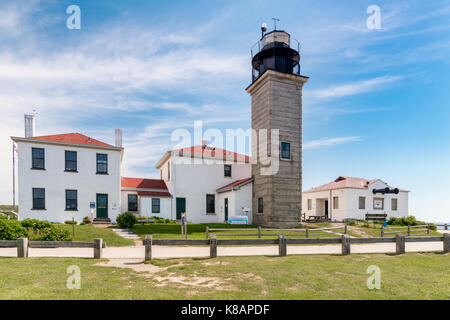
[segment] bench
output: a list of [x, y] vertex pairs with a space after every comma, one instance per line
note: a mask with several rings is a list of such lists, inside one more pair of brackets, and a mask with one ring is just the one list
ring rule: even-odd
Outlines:
[[306, 218], [306, 222], [317, 222], [328, 221], [328, 217], [324, 215], [325, 216], [309, 216], [307, 220]]
[[365, 220], [368, 221], [385, 221], [387, 217], [387, 214], [371, 214], [367, 213], [365, 216]]

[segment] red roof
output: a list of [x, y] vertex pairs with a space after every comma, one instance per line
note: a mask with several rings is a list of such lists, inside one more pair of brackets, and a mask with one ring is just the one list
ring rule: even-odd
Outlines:
[[221, 192], [233, 189], [233, 188], [238, 187], [244, 184], [245, 184], [251, 180], [252, 180], [252, 177], [248, 177], [250, 178], [247, 178], [235, 181], [218, 189], [217, 188], [217, 192]]
[[127, 188], [148, 189], [155, 189], [168, 190], [164, 180], [156, 179], [148, 179], [134, 178], [122, 177], [121, 184], [122, 188]]
[[30, 137], [32, 138], [30, 139], [51, 141], [69, 143], [82, 144], [102, 146], [111, 147], [115, 147], [111, 145], [89, 137], [79, 133], [67, 133], [69, 134], [50, 135], [46, 136]]
[[347, 177], [339, 176], [337, 179], [332, 182], [311, 189], [307, 191], [306, 192], [331, 190], [345, 188], [367, 188], [369, 184], [373, 183], [374, 182], [378, 180], [376, 179], [368, 180], [363, 178], [351, 177]]
[[178, 149], [173, 151], [178, 153], [179, 156], [186, 156], [199, 155], [208, 157], [212, 157], [227, 160], [239, 161], [248, 163], [250, 159], [249, 156], [222, 149], [205, 145], [198, 145], [196, 146], [189, 147]]
[[172, 197], [172, 196], [169, 192], [165, 192], [147, 191], [139, 191], [136, 193], [140, 196], [144, 196], [161, 197]]

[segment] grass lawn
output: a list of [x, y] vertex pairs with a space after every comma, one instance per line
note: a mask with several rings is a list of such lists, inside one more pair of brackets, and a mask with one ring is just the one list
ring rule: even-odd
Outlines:
[[[0, 258], [0, 299], [250, 299], [254, 300], [267, 299], [450, 299], [450, 276], [448, 272], [450, 268], [450, 254], [430, 253], [422, 254], [410, 253], [400, 256], [377, 254], [355, 254], [348, 256], [326, 255], [317, 255], [277, 257], [264, 256], [256, 257], [221, 257], [213, 259], [186, 259], [154, 260], [152, 265], [143, 265], [150, 268], [154, 271], [138, 272], [125, 268], [94, 266], [99, 262], [92, 259], [58, 258]], [[67, 273], [67, 266], [76, 265], [81, 268], [81, 290], [66, 289]], [[365, 284], [369, 276], [366, 271], [370, 265], [377, 265], [381, 270], [381, 290], [369, 290]]]
[[[206, 239], [206, 227], [213, 228], [225, 228], [230, 230], [228, 231], [214, 231], [209, 234], [229, 234], [229, 236], [221, 236], [218, 238], [256, 238], [258, 235], [258, 230], [252, 230], [247, 231], [239, 230], [235, 231], [232, 229], [253, 228], [258, 228], [257, 226], [251, 225], [235, 225], [211, 223], [206, 224], [192, 223], [188, 225], [188, 239]], [[157, 223], [150, 225], [136, 225], [130, 230], [144, 238], [147, 235], [151, 235], [156, 239], [172, 239], [181, 238], [181, 228], [180, 224], [171, 223], [169, 224], [158, 224]], [[265, 236], [261, 238], [272, 238], [277, 237], [277, 234], [288, 234], [290, 232], [282, 231], [263, 231], [264, 234], [273, 234], [273, 236]], [[309, 233], [311, 237], [319, 238], [320, 237], [335, 237], [340, 235], [329, 234], [331, 235], [320, 235], [314, 236], [315, 233], [323, 233], [323, 231], [318, 231], [310, 230]], [[232, 236], [237, 233], [251, 233], [255, 236]], [[305, 233], [292, 232], [290, 234], [297, 234], [297, 236]]]
[[[359, 223], [355, 226], [348, 226], [349, 235], [357, 237], [381, 237], [381, 224], [376, 224], [370, 223], [368, 227], [361, 223]], [[430, 230], [429, 236], [442, 236], [442, 234], [436, 231]], [[411, 236], [413, 236], [417, 233], [425, 231], [413, 231], [417, 228], [411, 228], [412, 232], [411, 231]], [[396, 234], [386, 234], [385, 237], [394, 237]], [[394, 229], [391, 231], [402, 231], [407, 229]], [[389, 226], [384, 230], [388, 232], [387, 228], [393, 228], [398, 226]], [[427, 236], [427, 234], [417, 235], [418, 236]], [[401, 233], [405, 235], [407, 233]]]
[[[107, 246], [125, 246], [134, 245], [134, 240], [126, 239], [117, 235], [111, 230], [103, 228], [98, 228], [91, 225], [75, 225], [75, 235], [72, 241], [92, 241], [96, 238], [101, 238], [105, 241]], [[66, 225], [62, 225], [62, 227], [70, 231], [72, 235], [72, 225]]]

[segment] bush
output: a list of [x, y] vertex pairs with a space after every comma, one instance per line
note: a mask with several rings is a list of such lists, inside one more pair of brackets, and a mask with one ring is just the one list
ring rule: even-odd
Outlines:
[[1, 219], [0, 222], [0, 240], [15, 240], [19, 238], [24, 238], [28, 236], [28, 232], [27, 231], [18, 220], [9, 220]]
[[416, 220], [415, 216], [409, 216], [405, 217], [398, 218], [394, 217], [391, 217], [388, 221], [388, 225], [405, 226], [409, 226], [424, 225], [428, 224], [429, 225], [431, 230], [435, 230], [437, 229], [436, 225], [432, 223], [427, 223], [422, 221]]
[[70, 225], [77, 225], [78, 224], [77, 221], [68, 220], [64, 222], [65, 224]]
[[137, 219], [133, 213], [129, 212], [127, 212], [120, 214], [117, 218], [117, 222], [120, 227], [125, 229], [132, 228], [138, 222]]
[[90, 217], [87, 216], [83, 218], [83, 225], [87, 224], [91, 224], [92, 222]]
[[49, 221], [33, 219], [26, 219], [20, 222], [24, 228], [30, 229], [34, 231], [38, 231], [43, 229], [45, 228], [49, 228], [53, 226]]
[[48, 241], [70, 241], [72, 240], [72, 236], [69, 230], [61, 228], [62, 227], [57, 226], [53, 226], [51, 227], [42, 229], [40, 233], [36, 238], [35, 240]]

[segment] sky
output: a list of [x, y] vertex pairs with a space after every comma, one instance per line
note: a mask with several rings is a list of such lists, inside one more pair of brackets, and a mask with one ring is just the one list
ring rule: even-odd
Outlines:
[[[260, 26], [264, 21], [273, 30], [273, 16], [279, 19], [278, 28], [288, 32], [301, 43], [301, 74], [311, 77], [303, 90], [303, 190], [329, 182], [340, 176], [346, 176], [381, 179], [392, 186], [410, 190], [410, 214], [427, 221], [450, 221], [450, 128], [450, 4], [447, 0], [367, 1], [298, 0], [294, 1], [138, 1], [74, 1], [0, 1], [0, 204], [12, 204], [12, 143], [9, 136], [24, 136], [23, 114], [37, 110], [36, 135], [80, 132], [108, 143], [114, 144], [114, 128], [123, 129], [124, 158], [123, 171], [124, 176], [154, 178], [160, 176], [154, 166], [164, 153], [175, 146], [170, 134], [181, 127], [191, 131], [195, 121], [202, 120], [204, 129], [250, 129], [250, 97], [244, 89], [251, 83], [250, 47], [261, 38]], [[66, 8], [72, 5], [80, 6], [82, 29], [68, 29]], [[372, 14], [366, 11], [371, 4], [380, 7], [380, 28], [369, 29], [366, 22]]]

